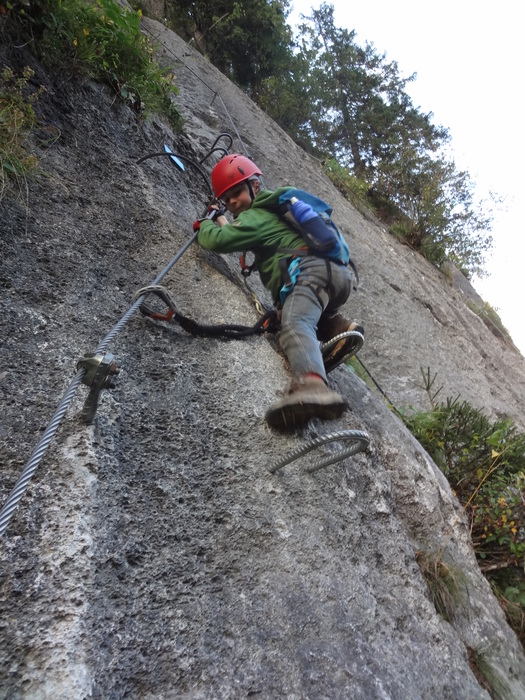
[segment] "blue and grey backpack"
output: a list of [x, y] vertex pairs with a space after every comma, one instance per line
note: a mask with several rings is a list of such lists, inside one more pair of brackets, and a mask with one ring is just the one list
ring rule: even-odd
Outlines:
[[344, 265], [348, 265], [350, 261], [349, 249], [342, 235], [331, 218], [332, 208], [324, 201], [308, 192], [297, 189], [289, 189], [279, 197], [280, 212], [283, 217], [290, 225], [300, 233], [308, 247], [309, 253], [334, 260]]
[[354, 273], [356, 289], [358, 280], [357, 269], [351, 260], [348, 246], [341, 233], [331, 218], [332, 208], [326, 202], [306, 191], [297, 189], [289, 189], [279, 197], [281, 215], [287, 223], [299, 233], [305, 241], [307, 247], [303, 250], [287, 249], [277, 249], [281, 252], [290, 252], [293, 256], [291, 262], [282, 259], [281, 274], [283, 285], [280, 291], [280, 301], [282, 305], [294, 286], [300, 271], [300, 258], [305, 255], [312, 255], [335, 261], [339, 264], [351, 267]]

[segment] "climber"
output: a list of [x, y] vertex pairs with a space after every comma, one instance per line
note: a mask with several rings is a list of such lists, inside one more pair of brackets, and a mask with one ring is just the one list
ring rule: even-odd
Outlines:
[[[305, 239], [285, 221], [279, 210], [279, 197], [291, 188], [281, 188], [271, 191], [261, 189], [259, 168], [244, 155], [232, 154], [222, 158], [212, 170], [212, 186], [218, 204], [211, 204], [210, 212], [216, 211], [215, 216], [194, 222], [194, 230], [198, 232], [198, 242], [203, 248], [221, 253], [252, 251], [255, 257], [255, 264], [263, 283], [270, 292], [281, 317], [280, 344], [289, 361], [294, 378], [281, 399], [271, 405], [265, 415], [267, 423], [275, 429], [286, 430], [304, 425], [310, 418], [337, 419], [347, 408], [346, 400], [338, 393], [329, 388], [320, 343], [329, 340], [342, 333], [355, 330], [362, 334], [364, 330], [360, 324], [346, 320], [338, 311], [346, 301], [352, 286], [352, 274], [348, 267], [326, 257], [319, 257], [306, 248]], [[291, 281], [286, 268], [294, 260], [297, 277]], [[231, 224], [225, 216], [226, 210], [235, 218]], [[345, 338], [338, 345], [350, 344], [353, 338]], [[283, 287], [283, 271], [288, 283]]]

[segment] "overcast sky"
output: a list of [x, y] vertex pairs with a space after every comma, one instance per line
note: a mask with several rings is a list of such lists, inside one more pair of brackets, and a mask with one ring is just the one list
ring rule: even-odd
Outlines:
[[[525, 143], [522, 133], [523, 68], [523, 23], [519, 4], [516, 0], [488, 3], [471, 0], [443, 0], [439, 3], [423, 3], [419, 0], [376, 0], [372, 2], [354, 2], [350, 0], [332, 0], [336, 26], [355, 30], [357, 44], [373, 43], [380, 53], [386, 52], [388, 60], [397, 62], [401, 73], [405, 77], [417, 72], [417, 79], [406, 87], [416, 107], [434, 114], [434, 123], [447, 127], [451, 132], [453, 156], [459, 169], [466, 169], [476, 183], [479, 196], [486, 197], [491, 190], [505, 200], [504, 210], [497, 214], [492, 233], [495, 240], [495, 250], [487, 265], [491, 276], [485, 280], [474, 280], [474, 285], [483, 298], [497, 309], [515, 343], [525, 356], [525, 326], [522, 305], [525, 294], [525, 275], [523, 271], [525, 251], [524, 227], [519, 206], [525, 184]], [[318, 7], [322, 3], [309, 0], [292, 0], [294, 10], [288, 20], [291, 25], [297, 22], [300, 14], [308, 15], [311, 7]]]

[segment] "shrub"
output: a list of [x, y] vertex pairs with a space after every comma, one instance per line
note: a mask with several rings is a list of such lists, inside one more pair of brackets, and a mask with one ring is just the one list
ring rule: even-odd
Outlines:
[[10, 67], [4, 67], [0, 75], [0, 201], [9, 186], [10, 181], [17, 183], [19, 187], [26, 176], [37, 168], [37, 158], [26, 150], [26, 142], [36, 123], [34, 105], [44, 88], [31, 92], [27, 90], [27, 84], [35, 72], [27, 66], [19, 76]]
[[154, 49], [149, 39], [140, 32], [140, 12], [129, 11], [119, 6], [116, 0], [97, 0], [91, 3], [80, 0], [27, 0], [23, 3], [14, 3], [10, 12], [11, 30], [16, 31], [20, 37], [29, 41], [37, 55], [44, 64], [74, 71], [108, 84], [131, 108], [141, 115], [147, 115], [154, 112], [164, 112], [174, 128], [180, 129], [181, 119], [171, 99], [176, 92], [172, 76], [153, 59]]
[[323, 163], [323, 169], [334, 185], [348, 201], [352, 202], [353, 205], [360, 210], [369, 209], [370, 205], [367, 201], [367, 194], [369, 187], [368, 183], [362, 179], [356, 177], [338, 163], [334, 157]]
[[498, 582], [494, 580], [493, 585], [495, 593], [499, 598], [505, 612], [521, 642], [525, 647], [525, 582], [517, 570], [513, 572], [505, 572], [512, 575], [500, 578], [507, 578], [507, 584], [502, 587], [500, 581], [498, 586]]
[[519, 432], [511, 420], [504, 418], [493, 423], [467, 402], [448, 398], [446, 402], [434, 405], [431, 411], [403, 415], [404, 422], [445, 474], [470, 519], [473, 546], [482, 570], [490, 581], [501, 602], [510, 623], [524, 642], [525, 611], [525, 434]]

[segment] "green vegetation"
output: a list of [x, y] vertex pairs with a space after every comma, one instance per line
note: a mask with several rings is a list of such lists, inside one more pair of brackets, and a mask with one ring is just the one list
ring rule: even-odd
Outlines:
[[378, 213], [369, 200], [369, 187], [367, 181], [353, 175], [339, 164], [336, 159], [332, 158], [323, 163], [323, 169], [335, 186], [343, 195], [347, 199], [358, 209], [362, 211], [364, 208], [369, 209], [373, 209], [377, 215]]
[[447, 621], [452, 622], [459, 607], [468, 613], [468, 591], [464, 575], [457, 567], [445, 564], [439, 554], [432, 554], [419, 550], [416, 554], [416, 559], [427, 585], [433, 603], [438, 613]]
[[291, 55], [292, 32], [284, 20], [288, 2], [275, 0], [167, 0], [164, 4], [170, 26], [183, 38], [192, 44], [226, 75], [249, 93], [252, 98], [257, 99], [260, 86], [270, 77], [284, 74], [287, 70]]
[[509, 621], [521, 642], [525, 647], [525, 581], [522, 572], [507, 570], [502, 572], [498, 577], [493, 577], [491, 582], [495, 593], [499, 599]]
[[467, 298], [466, 303], [469, 309], [479, 316], [493, 335], [504, 339], [512, 343], [512, 339], [508, 331], [504, 325], [498, 313], [488, 302], [484, 302], [482, 307], [477, 306], [474, 302]]
[[0, 202], [9, 186], [10, 181], [14, 181], [20, 189], [28, 174], [34, 171], [37, 167], [37, 158], [26, 150], [26, 142], [36, 124], [34, 106], [42, 92], [44, 88], [32, 93], [27, 86], [28, 81], [33, 77], [34, 73], [29, 67], [25, 68], [20, 76], [11, 69], [5, 66], [0, 74]]
[[431, 381], [429, 372], [424, 374], [432, 407], [429, 412], [417, 412], [404, 416], [404, 422], [444, 473], [465, 510], [470, 522], [472, 541], [481, 569], [490, 582], [506, 613], [509, 621], [524, 644], [525, 642], [525, 434], [519, 432], [511, 420], [504, 418], [493, 423], [467, 402], [448, 398], [445, 402], [435, 403], [439, 390], [433, 391], [434, 377]]
[[[21, 45], [26, 44], [45, 65], [92, 78], [108, 85], [139, 115], [146, 116], [155, 112], [165, 113], [174, 129], [181, 129], [181, 118], [171, 98], [176, 92], [172, 77], [152, 59], [153, 46], [140, 31], [140, 14], [122, 9], [115, 0], [98, 0], [89, 3], [82, 0], [26, 0], [18, 2], [8, 2], [0, 26], [2, 40], [15, 41]], [[42, 91], [30, 91], [27, 84], [31, 76], [27, 68], [20, 78], [8, 67], [4, 67], [0, 84], [0, 144], [3, 188], [8, 178], [17, 178], [30, 172], [36, 167], [36, 158], [25, 149], [28, 136], [37, 124], [34, 106]]]
[[468, 659], [469, 665], [481, 687], [488, 691], [491, 698], [502, 699], [511, 697], [511, 691], [506, 681], [494, 667], [491, 661], [490, 644], [488, 646], [475, 649], [471, 647], [467, 647]]

